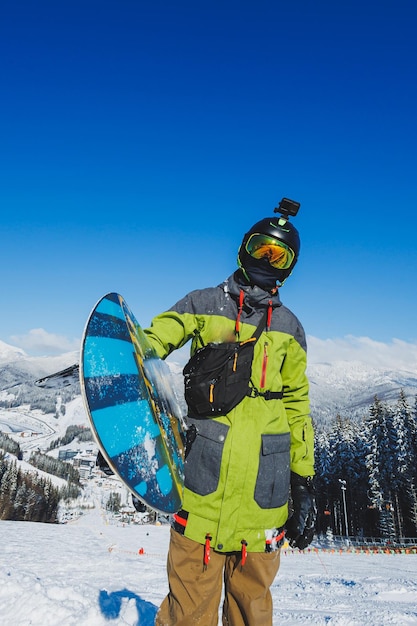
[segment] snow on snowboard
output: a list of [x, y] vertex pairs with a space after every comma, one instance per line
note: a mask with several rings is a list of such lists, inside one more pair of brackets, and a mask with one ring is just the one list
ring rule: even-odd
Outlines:
[[166, 513], [173, 513], [180, 509], [182, 501], [185, 429], [169, 368], [156, 354], [143, 331], [122, 297], [116, 293], [109, 293], [102, 298], [93, 309], [86, 326], [82, 343], [80, 365], [80, 379], [82, 393], [93, 432], [102, 453], [112, 470], [118, 475], [134, 496], [155, 510]]

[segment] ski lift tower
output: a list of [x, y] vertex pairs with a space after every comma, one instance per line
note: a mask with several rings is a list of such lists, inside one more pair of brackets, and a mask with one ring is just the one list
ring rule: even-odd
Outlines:
[[347, 514], [346, 497], [346, 480], [339, 479], [339, 482], [341, 486], [343, 504], [344, 512], [345, 527], [346, 539], [346, 544], [349, 545], [349, 541], [348, 522]]

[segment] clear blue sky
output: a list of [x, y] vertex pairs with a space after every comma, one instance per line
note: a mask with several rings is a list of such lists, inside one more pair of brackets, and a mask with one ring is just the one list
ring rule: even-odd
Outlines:
[[[299, 263], [280, 293], [283, 300], [300, 318], [308, 334], [324, 340], [351, 335], [389, 343], [395, 338], [416, 344], [417, 194], [417, 6], [415, 0], [354, 0], [342, 3], [331, 0], [206, 0], [58, 0], [16, 0], [2, 4], [0, 11], [0, 126], [1, 292], [0, 339], [30, 351], [65, 350], [79, 342], [89, 312], [97, 300], [108, 291], [120, 292], [143, 324], [193, 289], [217, 284], [234, 271], [237, 249], [245, 231], [256, 221], [271, 214], [283, 195], [302, 202], [295, 224], [301, 233], [302, 247]], [[35, 347], [33, 328], [42, 345]]]

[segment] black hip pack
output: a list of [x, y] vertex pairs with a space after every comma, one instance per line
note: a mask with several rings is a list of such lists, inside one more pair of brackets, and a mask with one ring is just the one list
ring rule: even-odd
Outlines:
[[259, 392], [250, 384], [252, 363], [255, 345], [265, 327], [267, 310], [260, 323], [251, 338], [241, 342], [210, 343], [197, 350], [183, 369], [185, 388], [185, 397], [188, 407], [189, 415], [201, 417], [212, 417], [226, 414], [241, 402], [246, 395], [254, 396], [262, 395], [267, 399], [282, 399], [282, 392]]

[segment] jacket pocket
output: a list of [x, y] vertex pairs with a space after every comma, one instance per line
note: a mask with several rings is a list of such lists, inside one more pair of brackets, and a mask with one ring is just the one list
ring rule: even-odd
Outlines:
[[284, 433], [280, 434], [263, 434], [259, 461], [259, 465], [254, 497], [258, 505], [264, 509], [281, 507], [288, 502], [290, 481], [290, 433]]
[[203, 496], [212, 493], [217, 489], [219, 481], [222, 456], [225, 441], [229, 428], [227, 425], [210, 420], [195, 420], [188, 418], [188, 423], [193, 423], [197, 429], [197, 434], [185, 461], [185, 487], [197, 494]]

